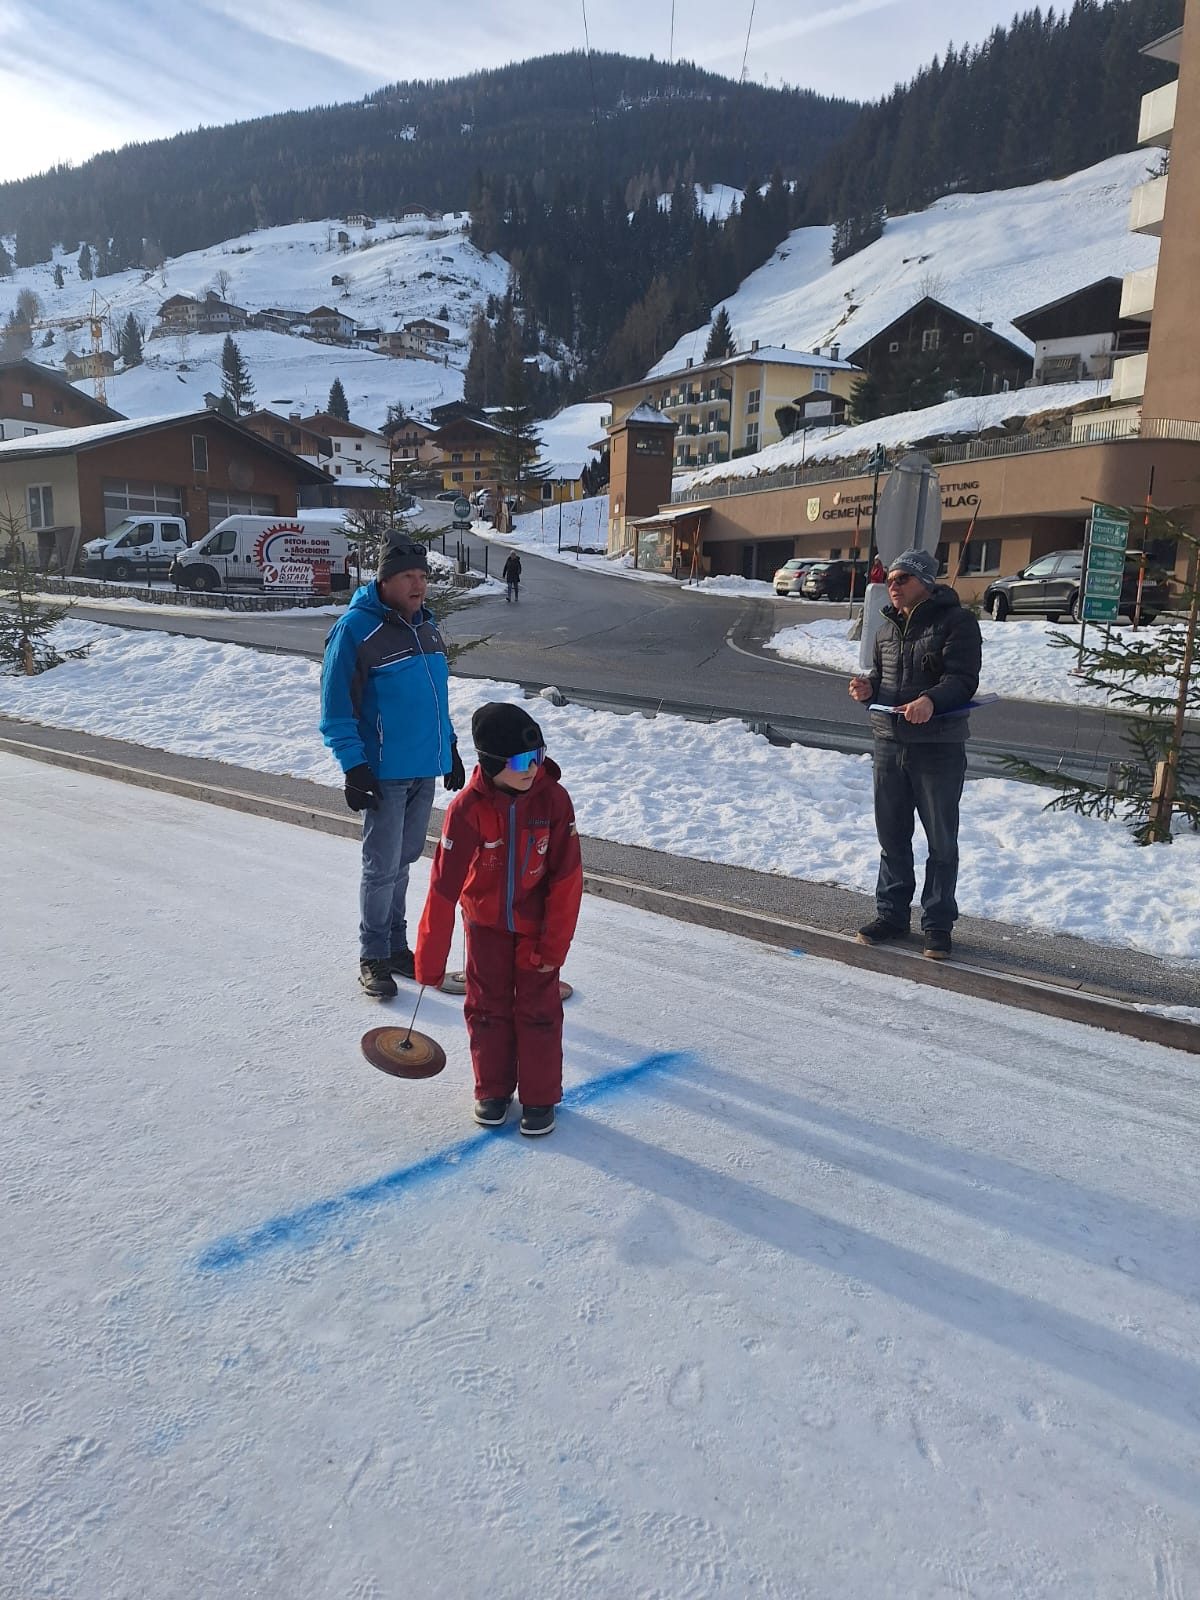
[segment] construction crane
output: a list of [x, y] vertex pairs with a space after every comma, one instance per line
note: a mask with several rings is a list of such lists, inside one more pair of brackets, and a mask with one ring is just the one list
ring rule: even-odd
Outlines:
[[73, 332], [81, 330], [85, 324], [89, 324], [91, 345], [91, 376], [94, 399], [107, 406], [107, 396], [102, 357], [108, 353], [104, 346], [104, 331], [106, 319], [111, 310], [110, 304], [93, 289], [89, 311], [83, 315], [69, 318], [41, 319], [29, 323], [31, 331], [46, 329], [63, 328]]

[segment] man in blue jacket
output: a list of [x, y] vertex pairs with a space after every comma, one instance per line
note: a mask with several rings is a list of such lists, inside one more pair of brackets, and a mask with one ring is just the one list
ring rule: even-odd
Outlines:
[[425, 603], [428, 567], [425, 546], [399, 536], [382, 551], [376, 579], [359, 590], [327, 638], [322, 679], [321, 733], [345, 773], [345, 798], [350, 809], [363, 813], [362, 868], [360, 887], [360, 982], [369, 997], [388, 1000], [398, 993], [393, 973], [413, 979], [414, 963], [407, 939], [406, 898], [410, 866], [422, 854], [438, 775], [448, 790], [461, 789], [466, 780], [448, 710], [448, 663], [443, 639]]

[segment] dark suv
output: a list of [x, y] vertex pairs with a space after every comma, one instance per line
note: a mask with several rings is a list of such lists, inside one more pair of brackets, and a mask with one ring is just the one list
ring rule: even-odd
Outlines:
[[865, 560], [835, 559], [816, 563], [805, 572], [801, 593], [808, 599], [824, 599], [835, 602], [865, 594], [869, 567]]
[[[1039, 558], [1014, 576], [993, 580], [984, 593], [983, 606], [997, 622], [1011, 614], [1043, 615], [1055, 623], [1064, 615], [1081, 621], [1080, 600], [1084, 553], [1079, 549], [1051, 553]], [[1169, 589], [1153, 568], [1148, 568], [1142, 595], [1141, 621], [1149, 623], [1169, 604]], [[1136, 603], [1140, 557], [1139, 552], [1129, 552], [1126, 557], [1119, 610], [1131, 618]]]

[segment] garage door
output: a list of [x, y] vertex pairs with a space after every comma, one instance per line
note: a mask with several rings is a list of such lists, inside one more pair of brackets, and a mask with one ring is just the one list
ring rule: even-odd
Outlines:
[[105, 531], [110, 532], [121, 522], [131, 515], [183, 516], [183, 490], [177, 486], [127, 480], [103, 479], [102, 485], [105, 525]]

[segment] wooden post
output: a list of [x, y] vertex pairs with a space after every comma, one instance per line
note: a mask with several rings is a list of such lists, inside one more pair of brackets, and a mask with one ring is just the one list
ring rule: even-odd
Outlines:
[[1194, 549], [1190, 566], [1192, 594], [1188, 618], [1172, 734], [1165, 760], [1156, 766], [1149, 818], [1150, 839], [1153, 843], [1170, 841], [1172, 810], [1178, 775], [1178, 762], [1184, 734], [1186, 711], [1200, 606], [1200, 558]]

